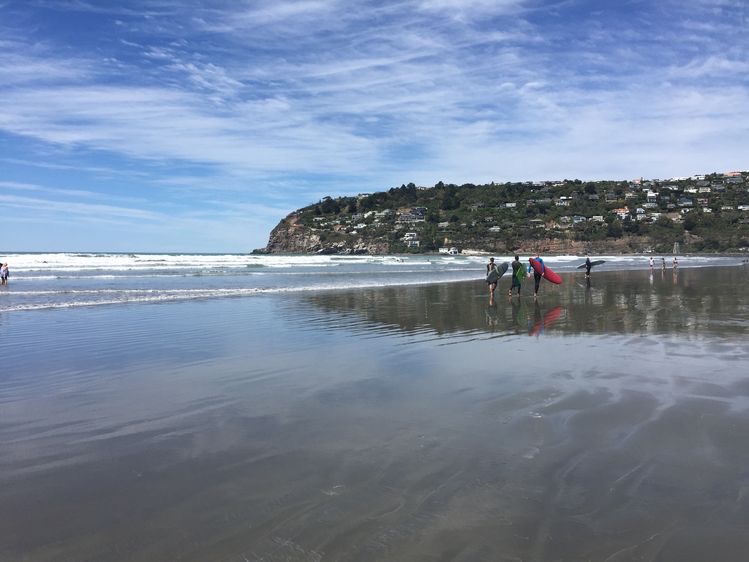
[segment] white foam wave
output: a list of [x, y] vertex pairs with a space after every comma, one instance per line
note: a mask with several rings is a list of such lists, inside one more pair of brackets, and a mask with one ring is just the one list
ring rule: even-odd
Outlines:
[[[86, 307], [109, 305], [136, 304], [154, 304], [178, 301], [203, 300], [209, 299], [247, 297], [267, 294], [298, 293], [338, 290], [378, 288], [384, 287], [382, 282], [369, 281], [357, 283], [325, 284], [296, 287], [281, 287], [206, 289], [136, 290], [99, 289], [95, 290], [51, 291], [29, 291], [12, 293], [19, 296], [38, 297], [54, 297], [55, 301], [19, 303], [0, 308], [0, 312], [9, 312]], [[388, 283], [387, 286], [416, 286], [434, 283], [430, 280], [412, 280], [396, 283]], [[449, 279], [440, 282], [449, 283], [465, 281], [465, 279]], [[85, 300], [76, 298], [81, 296], [89, 297]], [[58, 299], [65, 296], [69, 298]], [[97, 296], [103, 298], [90, 298]]]

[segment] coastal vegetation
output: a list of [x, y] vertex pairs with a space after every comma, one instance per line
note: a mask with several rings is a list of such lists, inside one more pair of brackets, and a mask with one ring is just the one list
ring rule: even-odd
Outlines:
[[538, 251], [548, 253], [671, 252], [676, 244], [681, 252], [744, 252], [749, 250], [749, 172], [731, 172], [665, 180], [603, 181], [573, 180], [455, 185], [439, 182], [432, 187], [422, 187], [409, 183], [381, 192], [334, 198], [328, 197], [291, 213], [272, 232], [264, 252], [345, 253], [414, 253], [445, 252], [449, 249], [499, 252]]

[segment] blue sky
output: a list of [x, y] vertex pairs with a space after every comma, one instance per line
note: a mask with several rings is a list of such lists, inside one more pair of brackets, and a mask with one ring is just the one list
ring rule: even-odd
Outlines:
[[744, 0], [561, 1], [507, 0], [303, 0], [299, 1], [147, 0], [0, 0], [0, 251], [136, 251], [241, 252], [264, 246], [271, 228], [287, 213], [329, 195], [353, 195], [401, 185], [579, 178], [598, 179], [661, 178], [749, 168], [749, 8]]

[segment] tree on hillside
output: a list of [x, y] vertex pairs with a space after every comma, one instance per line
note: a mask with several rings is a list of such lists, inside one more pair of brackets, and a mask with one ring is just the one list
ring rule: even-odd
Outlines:
[[338, 214], [340, 211], [340, 206], [337, 201], [329, 197], [325, 197], [322, 201], [320, 205], [321, 210], [323, 214]]
[[690, 231], [694, 230], [697, 226], [699, 222], [699, 219], [696, 212], [691, 212], [687, 214], [683, 224], [685, 230]]
[[617, 219], [610, 223], [607, 230], [607, 236], [616, 238], [620, 238], [623, 234], [623, 230], [621, 222]]

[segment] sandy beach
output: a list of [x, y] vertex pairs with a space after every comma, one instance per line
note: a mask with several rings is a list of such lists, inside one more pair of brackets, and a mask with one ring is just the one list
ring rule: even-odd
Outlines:
[[0, 561], [12, 561], [537, 560], [740, 560], [749, 548], [746, 522], [749, 515], [749, 289], [746, 266], [673, 270], [594, 271], [588, 287], [582, 273], [566, 273], [561, 287], [544, 283], [537, 302], [531, 296], [532, 282], [523, 284], [524, 297], [507, 298], [508, 278], [500, 280], [495, 306], [489, 305], [484, 281], [282, 294], [182, 302], [33, 311], [0, 315]]

